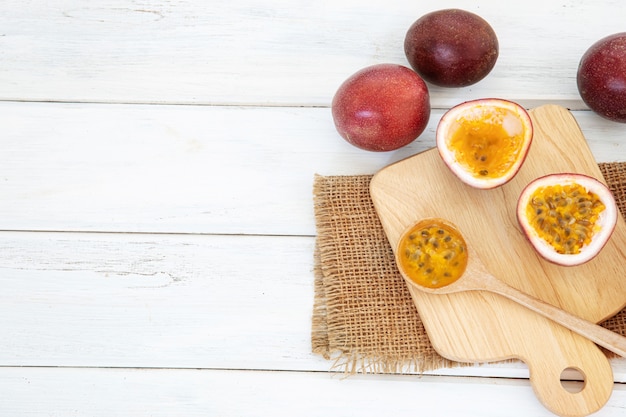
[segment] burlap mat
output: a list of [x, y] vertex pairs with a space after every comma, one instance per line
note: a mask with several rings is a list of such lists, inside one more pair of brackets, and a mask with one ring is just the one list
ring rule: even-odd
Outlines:
[[[312, 323], [312, 348], [314, 352], [334, 361], [333, 368], [349, 372], [379, 373], [422, 372], [439, 368], [463, 365], [450, 361], [437, 354], [430, 343], [407, 288], [396, 269], [393, 255], [369, 195], [371, 175], [349, 176], [318, 176], [314, 179], [314, 203], [317, 231], [315, 257], [315, 294]], [[626, 214], [626, 163], [603, 163], [599, 166], [617, 201], [621, 212]], [[614, 317], [601, 324], [605, 327], [626, 336], [626, 308]]]

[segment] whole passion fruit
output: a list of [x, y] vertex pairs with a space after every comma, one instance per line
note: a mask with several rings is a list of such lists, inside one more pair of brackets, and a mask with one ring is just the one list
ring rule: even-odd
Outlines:
[[429, 13], [416, 20], [406, 33], [404, 44], [405, 55], [411, 66], [427, 81], [433, 84], [444, 87], [462, 87], [477, 83], [489, 74], [495, 65], [499, 54], [499, 43], [495, 32], [488, 22], [481, 17], [468, 11], [457, 9], [446, 9]]
[[331, 109], [336, 129], [345, 140], [360, 148], [371, 151], [391, 151], [407, 145], [417, 138], [425, 129], [429, 120], [431, 108], [429, 92], [426, 84], [420, 76], [412, 70], [404, 66], [393, 64], [377, 64], [363, 69], [354, 74], [341, 84], [333, 99]]
[[483, 189], [491, 189], [505, 184], [515, 176], [523, 164], [531, 145], [533, 136], [533, 127], [532, 122], [526, 110], [516, 103], [502, 99], [490, 98], [465, 102], [450, 109], [442, 117], [436, 129], [436, 142], [439, 153], [446, 164], [461, 181], [473, 187]]
[[584, 102], [596, 113], [612, 121], [626, 123], [626, 32], [611, 35], [599, 40], [588, 49], [582, 57], [577, 72], [577, 87]]
[[605, 185], [596, 179], [585, 175], [572, 173], [546, 175], [536, 179], [526, 186], [519, 198], [517, 208], [517, 219], [524, 233], [537, 252], [545, 259], [558, 265], [573, 266], [587, 262], [596, 256], [608, 241], [616, 225], [618, 211], [613, 195]]

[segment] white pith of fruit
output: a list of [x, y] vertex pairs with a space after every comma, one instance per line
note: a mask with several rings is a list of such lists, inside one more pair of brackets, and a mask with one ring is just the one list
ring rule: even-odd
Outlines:
[[[468, 101], [452, 108], [442, 116], [437, 128], [436, 135], [437, 148], [442, 159], [454, 174], [463, 182], [473, 187], [483, 189], [491, 189], [505, 184], [515, 176], [523, 164], [532, 142], [533, 132], [532, 122], [526, 110], [517, 104], [506, 100], [493, 98]], [[522, 144], [518, 149], [510, 166], [501, 176], [493, 177], [481, 177], [472, 172], [474, 168], [458, 158], [456, 150], [451, 148], [450, 142], [456, 132], [460, 128], [462, 121], [478, 120], [487, 124], [491, 122], [499, 124], [510, 136], [522, 135]], [[493, 115], [493, 109], [506, 112], [504, 117]]]

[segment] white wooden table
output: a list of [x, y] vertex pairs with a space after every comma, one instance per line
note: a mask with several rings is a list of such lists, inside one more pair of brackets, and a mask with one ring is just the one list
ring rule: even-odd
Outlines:
[[[626, 125], [605, 121], [584, 108], [575, 86], [576, 67], [583, 52], [600, 37], [625, 30], [623, 1], [490, 1], [344, 0], [136, 0], [3, 0], [0, 15], [0, 416], [318, 416], [323, 415], [552, 416], [534, 397], [525, 365], [518, 363], [443, 369], [424, 375], [358, 375], [347, 378], [330, 370], [332, 363], [310, 353], [310, 322], [313, 297], [313, 252], [315, 233], [312, 199], [313, 175], [370, 174], [392, 162], [434, 146], [434, 126], [445, 109], [466, 99], [498, 95], [531, 107], [547, 103], [562, 104], [572, 109], [598, 161], [626, 161]], [[406, 29], [423, 13], [445, 7], [463, 7], [488, 19], [500, 39], [500, 57], [494, 71], [481, 83], [462, 89], [431, 88], [433, 112], [428, 129], [415, 143], [394, 153], [367, 153], [345, 143], [334, 130], [328, 105], [339, 84], [356, 70], [375, 63], [390, 62], [407, 65], [402, 46]], [[615, 390], [598, 417], [623, 416], [626, 411], [626, 360], [614, 360]]]

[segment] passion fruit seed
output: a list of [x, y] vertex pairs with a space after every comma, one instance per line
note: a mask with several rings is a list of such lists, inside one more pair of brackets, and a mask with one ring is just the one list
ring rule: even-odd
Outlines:
[[527, 206], [527, 215], [531, 225], [535, 228], [539, 236], [552, 246], [559, 254], [578, 254], [584, 246], [588, 245], [599, 227], [596, 223], [600, 215], [606, 208], [599, 196], [576, 183], [563, 185], [559, 184], [541, 187], [534, 191]]
[[464, 271], [467, 264], [467, 253], [464, 240], [455, 230], [444, 224], [431, 223], [416, 225], [414, 229], [404, 235], [399, 244], [398, 249], [400, 256], [398, 256], [399, 265], [408, 277], [418, 284], [430, 288], [439, 288], [450, 284], [460, 278]]
[[510, 170], [519, 158], [525, 139], [523, 130], [521, 126], [511, 132], [506, 129], [504, 123], [505, 118], [511, 118], [510, 112], [505, 109], [494, 108], [488, 119], [462, 118], [457, 121], [458, 125], [449, 142], [449, 146], [455, 153], [456, 159], [477, 177], [499, 178]]

